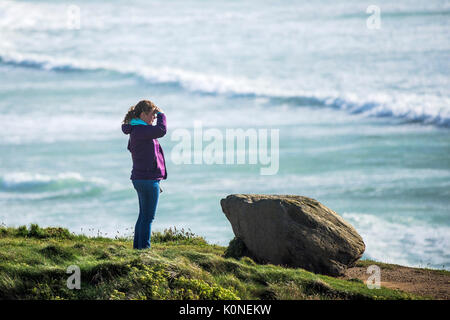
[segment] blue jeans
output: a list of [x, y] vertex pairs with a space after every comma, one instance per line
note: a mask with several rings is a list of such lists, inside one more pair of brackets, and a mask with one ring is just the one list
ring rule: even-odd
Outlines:
[[158, 202], [160, 190], [159, 184], [159, 180], [132, 180], [133, 185], [137, 192], [139, 200], [139, 216], [135, 226], [134, 240], [133, 245], [133, 249], [141, 249], [150, 248], [151, 229], [151, 225], [154, 218]]

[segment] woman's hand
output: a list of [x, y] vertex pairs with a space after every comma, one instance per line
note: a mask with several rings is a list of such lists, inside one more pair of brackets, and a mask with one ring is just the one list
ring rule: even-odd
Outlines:
[[154, 113], [157, 114], [159, 112], [164, 113], [162, 109], [158, 107], [156, 107]]

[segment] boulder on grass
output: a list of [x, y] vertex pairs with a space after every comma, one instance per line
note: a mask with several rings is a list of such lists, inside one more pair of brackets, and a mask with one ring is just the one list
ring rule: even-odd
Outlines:
[[342, 275], [346, 268], [353, 265], [362, 255], [365, 249], [365, 245], [362, 238], [354, 228], [335, 212], [314, 199], [302, 196], [292, 195], [232, 194], [221, 200], [221, 207], [231, 225], [236, 238], [242, 240], [246, 247], [247, 255], [259, 262], [302, 268], [317, 273], [331, 275]]

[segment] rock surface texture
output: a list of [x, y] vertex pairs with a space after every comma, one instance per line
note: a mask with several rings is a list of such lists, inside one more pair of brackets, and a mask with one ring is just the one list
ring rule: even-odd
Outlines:
[[221, 200], [221, 208], [230, 222], [235, 236], [243, 241], [248, 250], [250, 256], [258, 262], [276, 264], [291, 267], [300, 267], [313, 272], [330, 275], [342, 275], [347, 267], [352, 266], [362, 255], [365, 249], [365, 245], [362, 238], [353, 227], [335, 212], [314, 199], [302, 196], [292, 195], [232, 194]]

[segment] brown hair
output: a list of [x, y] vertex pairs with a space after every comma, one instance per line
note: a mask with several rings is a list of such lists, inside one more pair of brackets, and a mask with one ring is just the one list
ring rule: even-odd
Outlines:
[[123, 123], [125, 124], [129, 124], [132, 118], [139, 118], [142, 112], [144, 112], [147, 114], [154, 111], [157, 107], [154, 103], [148, 100], [141, 100], [134, 106], [130, 107], [127, 113], [124, 118]]

